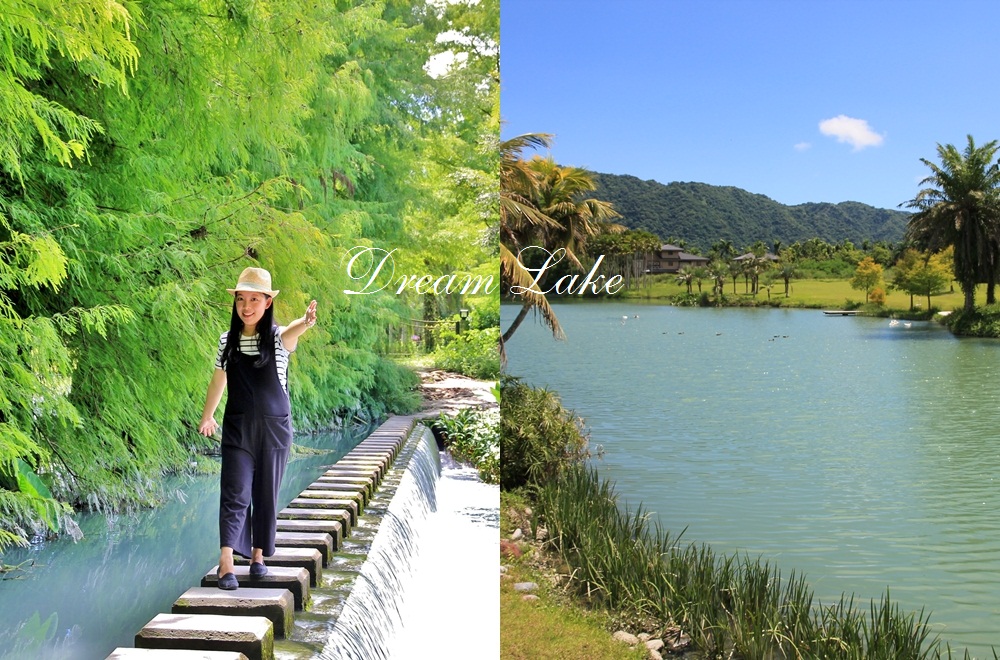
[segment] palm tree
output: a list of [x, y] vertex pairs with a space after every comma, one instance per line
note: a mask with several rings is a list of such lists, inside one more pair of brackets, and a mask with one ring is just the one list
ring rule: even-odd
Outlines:
[[712, 244], [710, 251], [710, 255], [714, 255], [723, 261], [727, 261], [735, 257], [737, 253], [731, 241], [721, 239]]
[[678, 271], [675, 277], [677, 283], [686, 285], [688, 295], [692, 293], [692, 286], [694, 279], [693, 271], [687, 267], [681, 267]]
[[531, 286], [533, 279], [517, 258], [518, 253], [546, 232], [557, 228], [558, 224], [539, 210], [534, 202], [539, 184], [537, 174], [527, 167], [520, 154], [526, 149], [547, 148], [551, 142], [551, 134], [526, 134], [503, 141], [500, 146], [501, 157], [500, 176], [500, 249], [501, 275], [509, 285], [521, 287], [523, 304], [521, 313], [516, 321], [500, 338], [500, 352], [502, 361], [505, 355], [504, 345], [530, 309], [538, 310], [544, 323], [552, 330], [554, 337], [562, 338], [564, 334], [559, 323], [544, 294], [536, 291]]
[[624, 227], [609, 221], [620, 216], [609, 202], [584, 197], [596, 189], [592, 174], [582, 168], [557, 166], [551, 158], [534, 157], [529, 162], [520, 157], [523, 149], [549, 145], [549, 135], [531, 134], [509, 140], [501, 144], [501, 261], [502, 273], [512, 285], [520, 286], [523, 305], [518, 315], [501, 337], [501, 350], [532, 309], [538, 309], [556, 338], [563, 338], [564, 334], [543, 293], [531, 289], [532, 278], [517, 258], [517, 253], [526, 246], [539, 245], [551, 250], [562, 248], [573, 267], [583, 268], [577, 253], [582, 254], [587, 239], [601, 232], [614, 233], [625, 231]]
[[692, 275], [698, 287], [699, 293], [702, 293], [702, 284], [704, 280], [710, 278], [709, 270], [705, 267], [701, 266], [697, 266], [692, 269]]
[[592, 173], [582, 168], [557, 165], [551, 157], [536, 156], [525, 165], [536, 176], [537, 184], [533, 201], [540, 211], [556, 222], [556, 226], [548, 229], [545, 244], [565, 249], [567, 258], [576, 268], [583, 268], [578, 255], [588, 238], [599, 233], [623, 233], [626, 227], [612, 223], [611, 220], [621, 217], [609, 202], [584, 197], [597, 189]]
[[790, 259], [786, 259], [779, 263], [777, 274], [784, 280], [784, 289], [785, 297], [789, 297], [789, 287], [791, 278], [800, 276], [796, 264]]
[[964, 294], [964, 309], [969, 312], [975, 307], [975, 286], [984, 280], [987, 284], [987, 302], [993, 302], [1000, 254], [1000, 169], [994, 159], [1000, 145], [995, 140], [978, 147], [970, 134], [964, 152], [949, 144], [937, 147], [940, 165], [925, 159], [920, 159], [933, 172], [919, 184], [925, 186], [914, 199], [904, 203], [907, 207], [917, 209], [907, 228], [907, 237], [919, 248], [935, 252], [954, 245], [954, 274]]
[[[726, 278], [730, 272], [730, 267], [728, 263], [721, 259], [715, 259], [708, 265], [709, 273], [714, 282], [713, 289], [713, 293], [722, 296], [724, 292], [724, 287]], [[735, 279], [734, 284], [735, 287]]]

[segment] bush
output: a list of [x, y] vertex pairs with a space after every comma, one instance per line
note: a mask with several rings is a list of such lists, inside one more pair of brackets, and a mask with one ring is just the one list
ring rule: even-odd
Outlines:
[[581, 418], [563, 408], [557, 394], [548, 390], [533, 388], [512, 377], [504, 377], [501, 384], [500, 452], [502, 457], [500, 468], [500, 484], [502, 489], [509, 490], [532, 484], [541, 484], [557, 476], [566, 466], [580, 462], [588, 456], [586, 439]]
[[468, 328], [475, 330], [480, 330], [499, 327], [500, 323], [500, 300], [499, 296], [491, 296], [473, 306], [467, 320]]
[[437, 331], [437, 349], [433, 355], [436, 367], [478, 379], [494, 379], [498, 377], [500, 369], [498, 348], [499, 338], [499, 327], [495, 326], [482, 329], [471, 329], [458, 334], [450, 324], [441, 324]]
[[420, 379], [411, 369], [384, 358], [380, 358], [375, 366], [372, 385], [362, 396], [363, 407], [377, 417], [388, 413], [399, 414], [408, 414], [420, 409], [421, 397], [419, 391]]
[[452, 417], [442, 413], [430, 424], [434, 429], [442, 433], [445, 439], [445, 445], [456, 459], [476, 467], [482, 480], [487, 483], [498, 483], [500, 450], [499, 435], [500, 408], [464, 409]]
[[1000, 304], [974, 308], [970, 313], [960, 309], [945, 318], [944, 323], [951, 329], [954, 334], [961, 336], [984, 337], [995, 338], [1000, 336]]

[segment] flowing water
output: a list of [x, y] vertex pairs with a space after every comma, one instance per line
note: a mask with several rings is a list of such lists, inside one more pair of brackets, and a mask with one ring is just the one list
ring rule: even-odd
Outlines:
[[[421, 525], [436, 506], [436, 486], [440, 471], [438, 448], [431, 432], [424, 427], [418, 427], [419, 441], [410, 443], [397, 460], [397, 467], [410, 466], [404, 471], [395, 472], [386, 478], [380, 493], [381, 503], [377, 534], [366, 549], [366, 560], [360, 568], [353, 587], [328, 635], [329, 640], [320, 657], [324, 660], [382, 659], [387, 657], [388, 641], [401, 625], [400, 608], [412, 570], [411, 558], [416, 554]], [[366, 509], [366, 516], [375, 508], [370, 504]]]
[[[604, 449], [595, 465], [615, 483], [621, 500], [643, 505], [688, 542], [707, 542], [719, 551], [747, 553], [772, 560], [784, 573], [803, 570], [819, 598], [828, 603], [846, 592], [877, 599], [887, 588], [907, 611], [929, 610], [933, 629], [953, 646], [991, 657], [988, 647], [1000, 641], [1000, 341], [957, 339], [935, 324], [855, 317], [828, 317], [816, 310], [695, 309], [611, 302], [554, 306], [568, 339], [558, 343], [544, 327], [526, 321], [508, 344], [508, 373], [559, 392], [565, 405], [586, 419], [593, 449]], [[503, 328], [516, 315], [517, 307], [502, 306]]]
[[[159, 612], [168, 611], [176, 598], [189, 588], [200, 584], [203, 574], [218, 562], [218, 476], [170, 479], [167, 490], [174, 494], [163, 506], [128, 516], [85, 515], [79, 519], [85, 538], [75, 543], [66, 539], [8, 551], [1, 558], [6, 565], [24, 564], [25, 569], [6, 573], [0, 581], [0, 660], [101, 660], [117, 646], [132, 646], [135, 633]], [[371, 429], [295, 439], [297, 444], [322, 449], [321, 453], [297, 457], [289, 462], [278, 500], [285, 504], [364, 438]]]

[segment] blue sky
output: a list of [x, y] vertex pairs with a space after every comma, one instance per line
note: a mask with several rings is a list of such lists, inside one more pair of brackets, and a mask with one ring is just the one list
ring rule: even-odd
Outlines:
[[968, 133], [980, 144], [1000, 137], [1000, 2], [969, 0], [934, 2], [895, 0], [501, 0], [501, 105], [503, 138], [529, 131], [555, 134], [551, 153], [559, 163], [663, 182], [692, 181], [743, 188], [785, 203], [857, 201], [892, 209], [915, 196], [928, 169], [919, 158], [935, 161], [938, 142], [964, 147]]

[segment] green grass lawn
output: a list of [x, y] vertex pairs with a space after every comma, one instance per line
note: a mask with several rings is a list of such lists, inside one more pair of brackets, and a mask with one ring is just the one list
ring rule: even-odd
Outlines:
[[565, 598], [556, 598], [548, 589], [542, 588], [539, 600], [523, 600], [520, 592], [513, 591], [514, 581], [531, 581], [544, 582], [542, 578], [521, 566], [515, 564], [509, 567], [511, 578], [501, 583], [500, 607], [501, 623], [501, 658], [513, 660], [562, 660], [568, 658], [597, 658], [611, 660], [639, 660], [647, 657], [644, 646], [633, 649], [611, 638], [611, 632], [605, 628], [607, 616], [567, 602]]
[[[831, 309], [841, 309], [851, 303], [864, 303], [865, 292], [852, 289], [847, 279], [799, 279], [791, 281], [788, 298], [784, 293], [784, 282], [778, 281], [770, 289], [771, 302], [779, 301], [782, 306]], [[668, 299], [685, 292], [686, 288], [676, 283], [671, 276], [653, 276], [650, 287], [620, 293], [616, 296], [623, 299]], [[952, 310], [962, 307], [964, 297], [956, 284], [953, 292], [932, 296], [931, 305], [938, 310]], [[907, 312], [910, 306], [910, 296], [900, 291], [887, 291], [885, 307], [889, 310]], [[756, 296], [745, 293], [744, 283], [741, 278], [736, 285], [736, 297], [764, 302], [768, 301], [768, 292], [762, 289]], [[925, 309], [927, 302], [926, 297], [914, 297], [914, 304]], [[985, 284], [977, 292], [977, 302], [985, 301]], [[725, 288], [725, 295], [733, 297], [733, 286], [730, 278]], [[703, 291], [710, 292], [711, 283], [703, 282]], [[696, 295], [699, 289], [695, 285], [692, 290]]]

